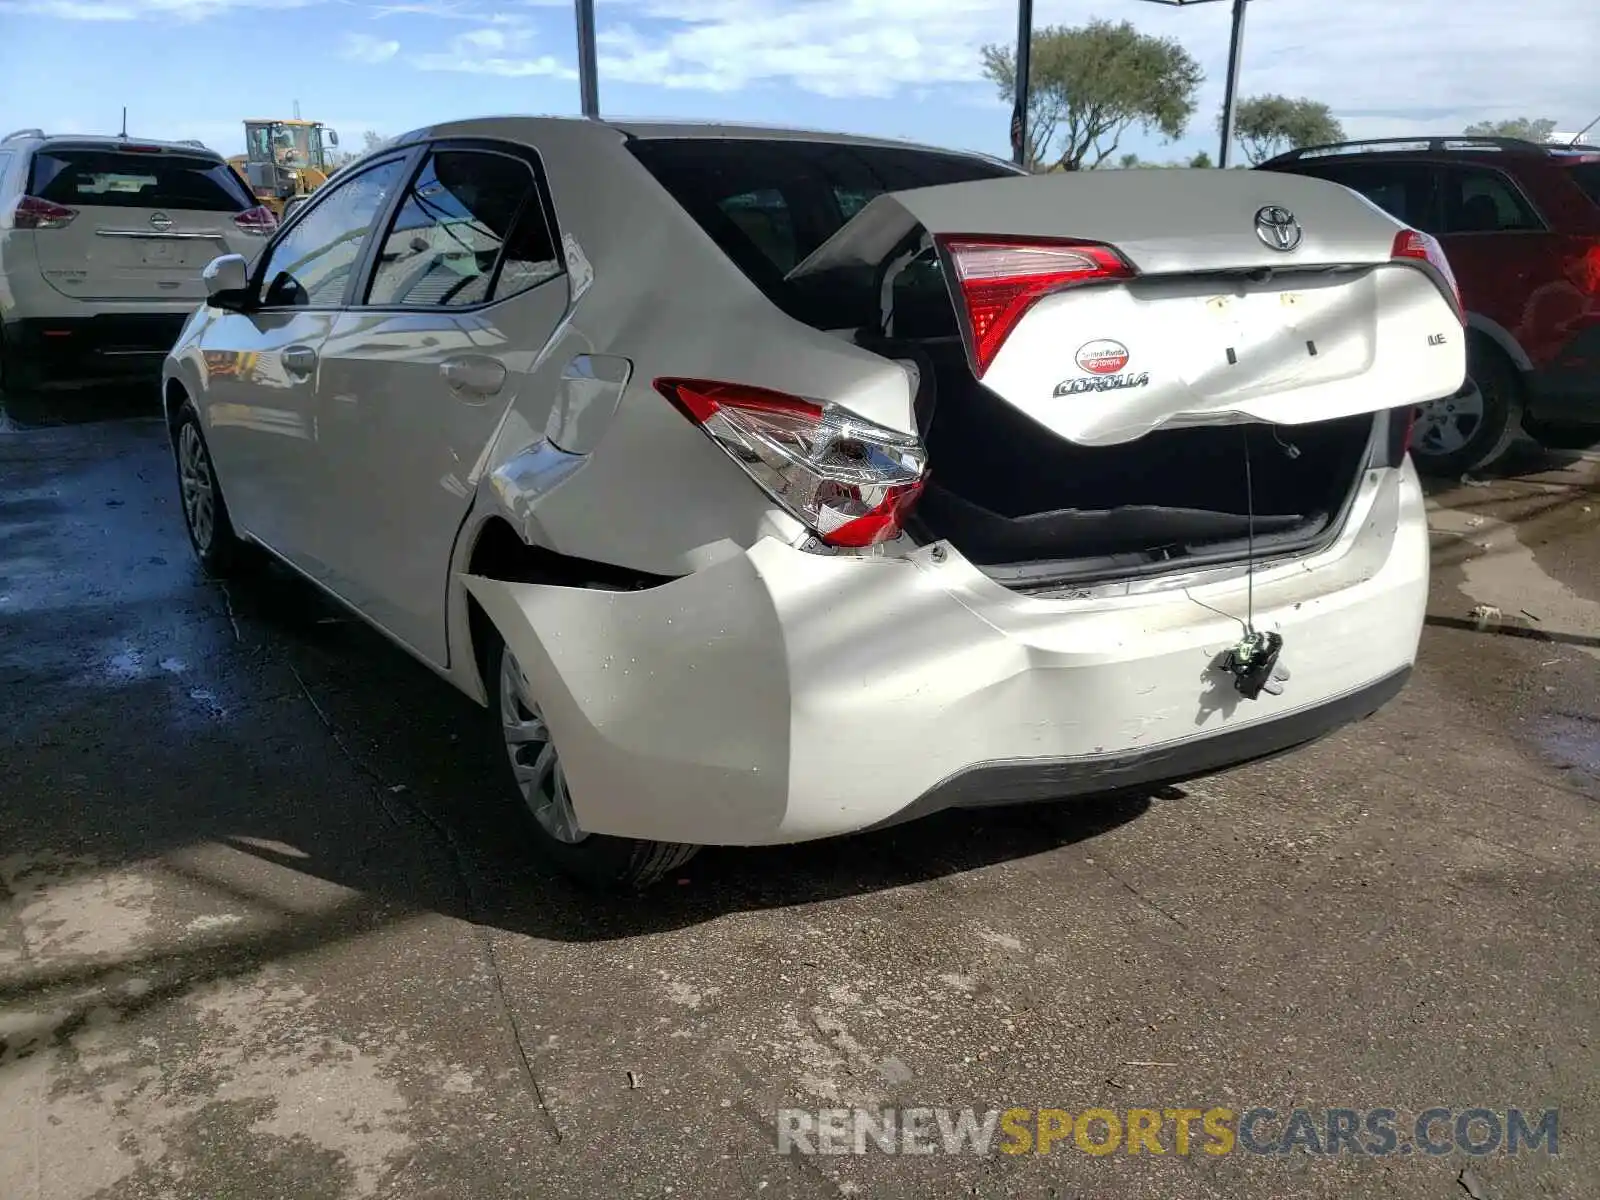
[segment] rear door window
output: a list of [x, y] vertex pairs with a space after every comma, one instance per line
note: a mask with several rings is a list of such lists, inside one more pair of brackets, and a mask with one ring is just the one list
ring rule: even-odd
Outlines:
[[885, 192], [1014, 175], [1007, 166], [971, 156], [907, 148], [783, 139], [634, 139], [627, 148], [747, 277], [778, 305], [803, 320], [825, 319], [811, 309], [816, 302], [835, 309], [831, 320], [847, 323], [866, 312], [876, 313], [877, 299], [870, 270], [856, 280], [830, 279], [825, 300], [807, 297], [807, 289], [822, 286], [819, 281], [790, 283], [782, 277], [833, 234], [873, 198]]
[[1496, 170], [1470, 167], [1446, 167], [1441, 169], [1442, 231], [1452, 234], [1543, 230], [1544, 225], [1529, 203], [1509, 177]]
[[1578, 163], [1568, 168], [1570, 176], [1596, 205], [1600, 205], [1600, 161]]
[[1343, 185], [1357, 192], [1402, 223], [1427, 232], [1436, 232], [1434, 179], [1432, 171], [1424, 165], [1399, 163], [1344, 163], [1326, 165], [1307, 172]]
[[528, 162], [512, 155], [472, 150], [442, 150], [429, 155], [405, 194], [380, 248], [367, 298], [367, 305], [429, 308], [470, 306], [514, 294], [561, 275], [562, 269], [535, 174]]
[[404, 159], [398, 158], [375, 165], [350, 178], [331, 181], [271, 247], [262, 275], [262, 305], [273, 308], [340, 307], [365, 241], [401, 181]]
[[49, 148], [34, 153], [27, 194], [70, 207], [116, 207], [238, 213], [255, 206], [257, 202], [226, 163], [206, 157], [108, 150]]

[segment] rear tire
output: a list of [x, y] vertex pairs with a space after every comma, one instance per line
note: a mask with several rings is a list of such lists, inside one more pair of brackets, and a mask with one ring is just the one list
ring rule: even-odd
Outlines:
[[1413, 432], [1410, 450], [1419, 473], [1450, 478], [1491, 465], [1505, 454], [1521, 430], [1522, 390], [1516, 371], [1503, 355], [1478, 336], [1469, 340], [1466, 382], [1456, 395], [1421, 406]]
[[180, 503], [192, 549], [206, 574], [214, 578], [225, 578], [237, 571], [246, 548], [235, 532], [217, 478], [197, 412], [192, 402], [186, 399], [178, 411], [173, 426], [172, 435], [178, 479]]
[[0, 394], [19, 397], [37, 390], [42, 382], [42, 374], [37, 363], [21, 349], [11, 344], [0, 333]]
[[1578, 451], [1600, 448], [1600, 425], [1589, 424], [1547, 423], [1524, 417], [1523, 424], [1524, 432], [1542, 447], [1553, 450]]
[[497, 633], [489, 628], [484, 681], [489, 697], [489, 730], [503, 788], [517, 806], [537, 856], [586, 887], [609, 892], [644, 889], [687, 863], [699, 850], [698, 846], [586, 833], [577, 824], [558, 755], [527, 688], [525, 676]]

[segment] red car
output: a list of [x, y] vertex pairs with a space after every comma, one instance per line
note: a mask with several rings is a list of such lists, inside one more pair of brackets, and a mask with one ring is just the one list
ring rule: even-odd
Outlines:
[[1468, 380], [1461, 393], [1420, 410], [1410, 447], [1420, 470], [1452, 475], [1488, 465], [1503, 453], [1520, 430], [1548, 447], [1572, 448], [1600, 444], [1600, 146], [1562, 147], [1506, 138], [1419, 137], [1300, 148], [1263, 163], [1259, 168], [1316, 176], [1349, 186], [1405, 223], [1439, 237], [1456, 276], [1468, 316]]

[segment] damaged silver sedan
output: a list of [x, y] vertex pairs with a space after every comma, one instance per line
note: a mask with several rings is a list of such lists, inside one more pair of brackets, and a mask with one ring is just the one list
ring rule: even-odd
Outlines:
[[562, 867], [595, 882], [644, 884], [679, 866], [700, 844], [761, 845], [841, 835], [947, 808], [1043, 800], [1178, 780], [1295, 747], [1372, 713], [1400, 691], [1417, 653], [1429, 572], [1423, 499], [1405, 451], [1413, 407], [1456, 391], [1465, 373], [1460, 305], [1439, 247], [1337, 184], [1259, 172], [1111, 172], [1025, 176], [989, 158], [858, 138], [753, 129], [504, 117], [418, 129], [345, 169], [287, 222], [253, 262], [225, 256], [206, 268], [209, 302], [193, 316], [165, 365], [165, 397], [189, 534], [206, 569], [226, 572], [247, 544], [264, 547], [486, 707], [508, 794], [520, 797], [536, 845]]

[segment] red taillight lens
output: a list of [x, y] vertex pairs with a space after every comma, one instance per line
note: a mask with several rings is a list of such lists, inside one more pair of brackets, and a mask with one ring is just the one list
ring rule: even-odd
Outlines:
[[14, 212], [13, 221], [15, 228], [22, 229], [45, 230], [65, 227], [78, 215], [77, 210], [46, 200], [26, 195], [21, 197]]
[[1569, 263], [1568, 273], [1575, 286], [1590, 297], [1600, 298], [1600, 241], [1589, 239], [1575, 239], [1579, 243]]
[[234, 222], [241, 231], [254, 236], [269, 236], [276, 230], [277, 220], [272, 211], [264, 206], [258, 206], [237, 214], [234, 218]]
[[955, 274], [962, 293], [976, 375], [982, 377], [1021, 318], [1040, 298], [1064, 288], [1091, 282], [1131, 278], [1136, 272], [1114, 248], [1096, 242], [1021, 240], [941, 234], [937, 240]]
[[902, 520], [923, 487], [927, 454], [920, 440], [870, 423], [836, 406], [751, 386], [694, 379], [664, 378], [653, 381], [655, 388], [698, 425], [776, 501], [816, 532], [823, 542], [836, 547], [866, 547], [898, 537]]
[[1447, 286], [1459, 318], [1466, 324], [1465, 307], [1458, 282], [1441, 245], [1431, 235], [1412, 229], [1404, 229], [1397, 234], [1393, 244], [1392, 257], [1398, 260], [1412, 260], [1426, 263], [1438, 272]]

